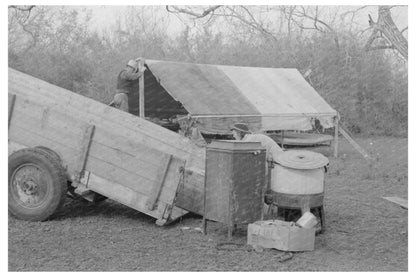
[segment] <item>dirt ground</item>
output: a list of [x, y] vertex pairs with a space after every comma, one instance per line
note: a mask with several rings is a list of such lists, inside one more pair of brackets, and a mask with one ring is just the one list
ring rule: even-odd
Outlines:
[[[117, 203], [108, 200], [97, 205], [68, 199], [64, 209], [55, 219], [45, 222], [28, 222], [9, 217], [8, 226], [8, 257], [9, 271], [408, 271], [408, 211], [395, 204], [380, 198], [384, 196], [397, 196], [408, 199], [408, 139], [380, 138], [357, 139], [358, 143], [376, 159], [373, 163], [367, 162], [344, 140], [340, 140], [340, 157], [336, 160], [330, 156], [330, 168], [326, 178], [325, 204], [326, 220], [326, 232], [316, 237], [315, 250], [311, 252], [297, 252], [287, 261], [279, 262], [284, 252], [276, 250], [254, 251], [246, 245], [246, 232], [244, 228], [238, 229], [232, 241], [238, 244], [223, 249], [216, 246], [226, 240], [227, 228], [219, 223], [208, 222], [208, 235], [203, 235], [200, 230], [202, 219], [196, 215], [188, 215], [167, 227], [157, 227], [154, 219]], [[326, 146], [316, 150], [328, 156], [332, 154], [331, 149]]]

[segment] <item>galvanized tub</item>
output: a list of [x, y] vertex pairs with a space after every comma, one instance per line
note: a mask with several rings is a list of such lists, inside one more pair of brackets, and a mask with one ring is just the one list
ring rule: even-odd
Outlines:
[[275, 178], [275, 182], [271, 184], [272, 191], [279, 193], [295, 195], [309, 195], [323, 193], [324, 191], [324, 178], [325, 168], [329, 162], [328, 158], [321, 154], [310, 151], [300, 150], [291, 150], [285, 152], [278, 156], [275, 167], [272, 172], [273, 172]]

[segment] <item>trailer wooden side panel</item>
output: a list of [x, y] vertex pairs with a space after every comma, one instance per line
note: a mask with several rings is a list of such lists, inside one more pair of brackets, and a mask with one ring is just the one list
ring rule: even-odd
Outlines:
[[24, 96], [30, 99], [36, 100], [48, 106], [57, 107], [65, 114], [71, 114], [75, 118], [88, 123], [102, 126], [116, 133], [122, 134], [129, 138], [141, 143], [148, 147], [162, 151], [176, 156], [192, 163], [193, 167], [203, 169], [205, 164], [205, 149], [197, 146], [190, 140], [160, 126], [148, 121], [103, 104], [92, 99], [87, 98], [72, 92], [12, 69], [9, 69], [9, 93]]
[[[95, 126], [91, 139], [88, 155], [84, 157], [84, 134], [92, 125], [64, 113], [60, 109], [39, 103], [25, 97], [8, 95], [11, 98], [15, 98], [14, 105], [9, 105], [9, 112], [13, 108], [13, 115], [10, 119], [9, 136], [10, 145], [9, 152], [15, 151], [23, 147], [45, 146], [55, 151], [61, 158], [72, 180], [81, 174], [82, 169], [89, 174], [87, 189], [93, 190], [119, 202], [156, 218], [161, 225], [186, 213], [185, 210], [173, 207], [178, 187], [183, 180], [185, 161], [169, 154], [169, 164], [163, 162], [167, 154], [155, 149], [150, 148], [104, 128], [99, 125]], [[150, 201], [152, 203], [151, 207], [146, 204]], [[163, 179], [159, 176], [163, 170]]]
[[[153, 182], [151, 176], [156, 176], [149, 168], [155, 169], [151, 164], [158, 164], [161, 156], [155, 150], [175, 157], [186, 162], [185, 180], [178, 194], [183, 201], [178, 201], [177, 206], [200, 214], [202, 210], [202, 201], [192, 201], [192, 199], [202, 199], [205, 167], [205, 148], [198, 146], [187, 138], [148, 121], [108, 106], [12, 69], [9, 69], [9, 93], [36, 103], [41, 103], [43, 107], [34, 111], [39, 117], [43, 115], [44, 121], [49, 123], [48, 128], [59, 130], [55, 135], [54, 139], [46, 141], [37, 134], [27, 134], [18, 126], [12, 131], [18, 136], [26, 138], [17, 144], [30, 145], [41, 139], [50, 146], [73, 155], [66, 160], [70, 168], [76, 168], [76, 164], [82, 155], [80, 151], [82, 142], [73, 138], [81, 136], [82, 131], [74, 131], [75, 127], [84, 130], [93, 124], [96, 128], [94, 141], [89, 150], [91, 155], [86, 162], [87, 169], [103, 171], [106, 176], [101, 176], [113, 182], [120, 182], [131, 188], [138, 190], [133, 183], [135, 177], [124, 172], [140, 172], [140, 178], [145, 185]], [[48, 111], [53, 108], [60, 111], [61, 115], [56, 115], [66, 118], [69, 114], [72, 118], [72, 123], [62, 126], [53, 121], [49, 122]], [[31, 113], [27, 112], [20, 115], [17, 120], [30, 122]], [[112, 157], [114, 164], [108, 164], [104, 162], [107, 156]], [[48, 129], [43, 128], [42, 133], [49, 136]], [[65, 147], [61, 148], [57, 141], [65, 142]], [[147, 193], [148, 186], [144, 185], [142, 193]], [[166, 190], [162, 190], [160, 196], [165, 197]], [[78, 173], [74, 170], [70, 171], [73, 176]], [[119, 172], [123, 172], [123, 177], [119, 177]], [[195, 174], [187, 174], [193, 170]], [[125, 143], [117, 143], [121, 140]], [[119, 167], [114, 169], [114, 165]]]

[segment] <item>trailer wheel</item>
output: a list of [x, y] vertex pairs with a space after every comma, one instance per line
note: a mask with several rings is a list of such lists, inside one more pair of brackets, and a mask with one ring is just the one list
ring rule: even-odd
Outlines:
[[66, 198], [67, 184], [65, 174], [65, 170], [57, 158], [42, 149], [32, 148], [28, 148], [17, 151], [9, 156], [9, 181], [8, 204], [10, 213], [20, 219], [32, 221], [41, 221], [49, 219], [63, 204]]
[[49, 148], [42, 146], [37, 146], [33, 148], [37, 149], [42, 150], [44, 151], [53, 158], [59, 163], [61, 163], [61, 159], [59, 155], [54, 151]]

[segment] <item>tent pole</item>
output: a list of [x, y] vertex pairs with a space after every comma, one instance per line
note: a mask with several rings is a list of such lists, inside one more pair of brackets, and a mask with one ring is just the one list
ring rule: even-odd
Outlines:
[[[139, 78], [139, 116], [142, 118], [146, 117], [145, 116], [145, 105], [144, 92], [144, 70], [143, 73]], [[144, 66], [144, 59], [143, 59], [138, 62], [140, 63], [139, 68], [143, 68]]]
[[335, 125], [334, 142], [334, 157], [337, 158], [338, 156], [338, 152], [339, 138], [338, 133], [339, 135], [339, 121], [338, 112], [337, 115], [335, 118]]

